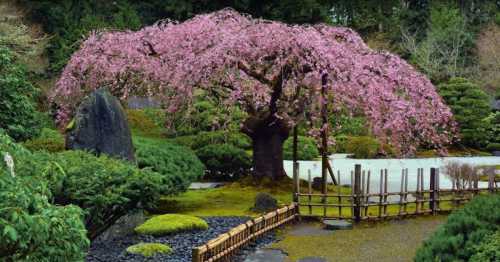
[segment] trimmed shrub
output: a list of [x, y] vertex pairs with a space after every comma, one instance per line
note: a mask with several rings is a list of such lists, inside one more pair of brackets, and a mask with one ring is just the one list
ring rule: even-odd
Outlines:
[[166, 214], [164, 215], [160, 215], [153, 217], [148, 220], [143, 224], [139, 226], [135, 229], [136, 233], [140, 234], [155, 235], [163, 235], [175, 233], [184, 231], [199, 230], [204, 230], [208, 229], [208, 224], [202, 219], [197, 217], [185, 215], [175, 214]]
[[251, 141], [249, 137], [242, 133], [236, 132], [214, 131], [208, 132], [200, 132], [196, 135], [184, 136], [180, 136], [170, 140], [173, 142], [185, 146], [189, 147], [194, 150], [199, 149], [207, 145], [214, 144], [230, 144], [242, 149], [247, 150], [251, 149], [252, 145]]
[[500, 231], [499, 231], [486, 237], [476, 246], [474, 248], [475, 253], [470, 259], [471, 262], [497, 261], [500, 261]]
[[162, 175], [170, 187], [168, 194], [173, 194], [187, 190], [187, 189], [192, 182], [202, 177], [205, 168], [192, 150], [178, 145], [172, 144], [162, 139], [154, 139], [139, 137], [134, 137], [133, 140], [136, 151], [135, 153], [139, 168], [143, 169], [148, 168]]
[[126, 109], [127, 120], [130, 128], [132, 132], [136, 135], [144, 136], [149, 137], [162, 137], [163, 131], [160, 124], [155, 122], [151, 115], [152, 113], [147, 112], [158, 112], [156, 111], [148, 110], [130, 109]]
[[169, 246], [164, 244], [158, 243], [140, 243], [128, 247], [126, 250], [129, 253], [134, 254], [141, 255], [145, 257], [150, 257], [154, 256], [158, 254], [168, 254], [172, 252], [172, 248]]
[[6, 152], [14, 156], [14, 161], [18, 164], [17, 158], [30, 153], [20, 146], [15, 144], [4, 134], [0, 132], [0, 153], [1, 158], [0, 167], [0, 222], [0, 261], [82, 261], [90, 244], [86, 236], [86, 231], [82, 221], [83, 213], [79, 207], [71, 205], [63, 206], [51, 205], [48, 200], [52, 194], [43, 180], [22, 176], [17, 169], [14, 175], [7, 169], [3, 160], [3, 156]]
[[25, 70], [15, 62], [12, 52], [4, 47], [0, 47], [0, 96], [2, 100], [0, 104], [0, 128], [5, 130], [10, 137], [17, 141], [23, 141], [32, 137], [36, 137], [40, 131], [40, 122], [37, 117], [39, 113], [35, 110], [35, 97], [39, 91], [27, 80]]
[[63, 135], [56, 130], [45, 128], [43, 128], [39, 137], [29, 140], [23, 143], [24, 146], [31, 151], [45, 151], [53, 153], [60, 152], [65, 150], [65, 140]]
[[252, 160], [250, 155], [242, 149], [241, 149], [230, 144], [209, 144], [197, 150], [196, 149], [196, 154], [203, 163], [205, 164], [207, 172], [205, 177], [221, 180], [233, 180], [239, 178], [240, 176], [249, 174], [252, 164]]
[[354, 158], [375, 158], [380, 150], [381, 146], [377, 139], [367, 136], [361, 136], [359, 137], [348, 137], [345, 145], [344, 146], [347, 153], [352, 153], [354, 156]]
[[416, 253], [415, 261], [470, 261], [472, 257], [484, 250], [489, 250], [489, 247], [478, 247], [486, 237], [500, 230], [500, 195], [489, 195], [487, 196], [477, 196], [462, 209], [453, 212], [448, 218], [447, 222], [436, 231], [431, 238], [424, 242], [424, 245]]
[[[298, 160], [313, 160], [319, 157], [319, 153], [316, 141], [312, 138], [301, 136], [296, 137], [298, 141], [297, 154]], [[283, 152], [285, 160], [293, 160], [293, 137], [289, 137], [284, 144]]]
[[500, 151], [500, 143], [491, 143], [487, 145], [486, 149], [491, 152], [492, 151]]
[[58, 154], [50, 154], [43, 152], [35, 153], [24, 159], [18, 167], [19, 173], [32, 179], [43, 179], [48, 183], [52, 196], [51, 200], [56, 204], [61, 205], [74, 204], [80, 206], [85, 212], [85, 222], [89, 238], [93, 239], [112, 225], [115, 221], [135, 208], [141, 207], [152, 208], [162, 194], [172, 193], [173, 187], [170, 181], [163, 176], [150, 170], [141, 170], [125, 162], [104, 156], [97, 157], [89, 153], [81, 151], [66, 151]]

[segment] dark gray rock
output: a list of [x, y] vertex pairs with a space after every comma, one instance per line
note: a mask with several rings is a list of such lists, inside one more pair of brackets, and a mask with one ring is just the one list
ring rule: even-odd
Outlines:
[[125, 113], [118, 99], [112, 96], [106, 88], [100, 88], [85, 98], [78, 108], [77, 112], [66, 138], [66, 147], [69, 149], [86, 150], [94, 152], [98, 155], [102, 153], [115, 157], [127, 160], [134, 162], [135, 160], [131, 134]]
[[134, 229], [138, 226], [144, 223], [146, 219], [146, 217], [143, 210], [135, 210], [124, 216], [120, 218], [110, 227], [105, 231], [98, 237], [99, 241], [111, 241], [117, 238], [125, 237], [126, 236], [135, 233]]
[[260, 212], [260, 213], [272, 211], [277, 209], [278, 207], [278, 201], [271, 195], [267, 193], [262, 193], [262, 192], [257, 194], [255, 198], [255, 202], [253, 210], [256, 212]]
[[320, 177], [314, 177], [312, 183], [312, 187], [314, 190], [321, 191], [322, 189], [323, 183], [323, 179]]

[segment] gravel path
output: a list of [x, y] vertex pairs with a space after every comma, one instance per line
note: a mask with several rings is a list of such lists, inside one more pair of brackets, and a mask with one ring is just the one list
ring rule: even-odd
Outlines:
[[[193, 247], [201, 245], [207, 241], [227, 231], [232, 228], [245, 222], [250, 218], [246, 217], [202, 217], [210, 225], [208, 230], [192, 232], [187, 232], [171, 235], [159, 237], [135, 235], [130, 235], [123, 237], [114, 239], [110, 241], [103, 241], [97, 240], [92, 243], [86, 261], [93, 262], [134, 261], [160, 261], [191, 262], [191, 251]], [[139, 255], [127, 254], [126, 249], [127, 247], [141, 242], [151, 242], [167, 244], [175, 251], [169, 255], [160, 255], [150, 258], [145, 258]], [[262, 237], [253, 245], [245, 249], [240, 256], [234, 259], [236, 261], [241, 261], [245, 254], [256, 248], [258, 248], [273, 242], [276, 238], [274, 233], [269, 233]]]

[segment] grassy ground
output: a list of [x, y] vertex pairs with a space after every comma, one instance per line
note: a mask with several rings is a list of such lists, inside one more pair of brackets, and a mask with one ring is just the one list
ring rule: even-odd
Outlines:
[[447, 218], [443, 216], [430, 216], [411, 219], [401, 220], [394, 220], [378, 223], [363, 223], [354, 227], [352, 230], [345, 230], [335, 231], [331, 234], [327, 235], [295, 235], [291, 234], [292, 226], [281, 232], [282, 240], [272, 245], [271, 248], [281, 249], [289, 256], [288, 261], [294, 261], [307, 257], [321, 257], [329, 261], [349, 262], [350, 261], [411, 261], [422, 242], [434, 232], [439, 225], [444, 223]]

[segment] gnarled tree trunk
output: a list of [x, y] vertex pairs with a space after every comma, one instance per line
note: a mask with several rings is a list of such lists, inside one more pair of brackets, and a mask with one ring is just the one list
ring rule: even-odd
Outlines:
[[283, 147], [284, 141], [288, 138], [289, 134], [290, 128], [285, 121], [278, 119], [273, 116], [263, 117], [264, 118], [250, 117], [243, 123], [242, 131], [252, 139], [253, 147], [253, 172], [255, 177], [258, 178], [268, 177], [277, 180], [286, 177], [283, 165]]

